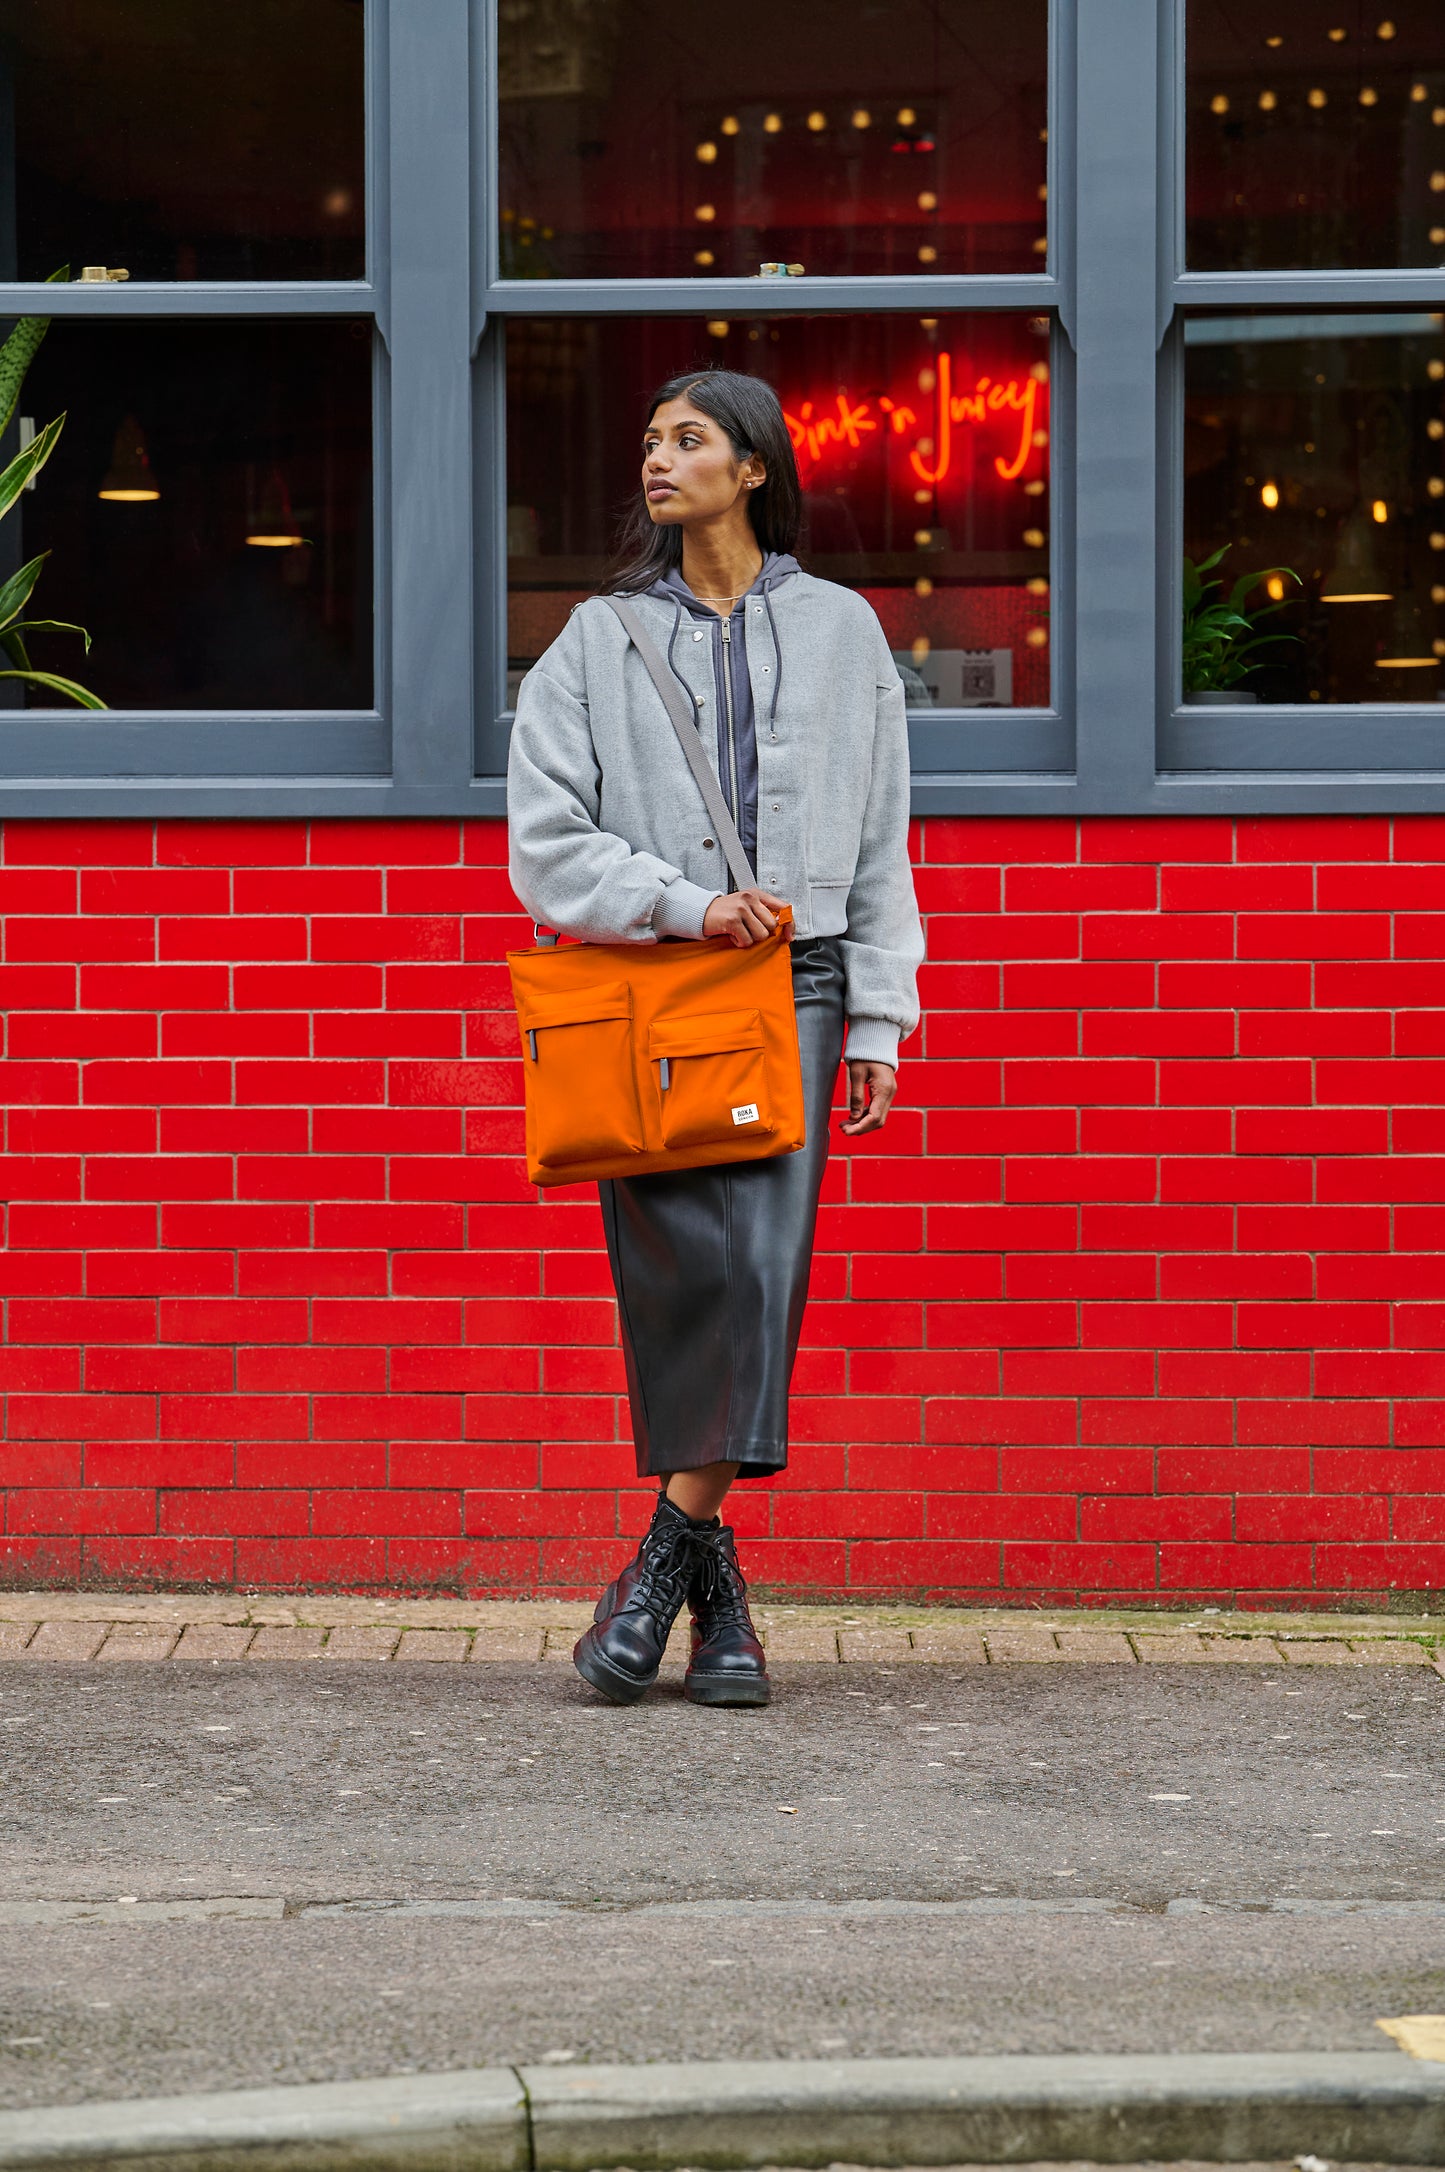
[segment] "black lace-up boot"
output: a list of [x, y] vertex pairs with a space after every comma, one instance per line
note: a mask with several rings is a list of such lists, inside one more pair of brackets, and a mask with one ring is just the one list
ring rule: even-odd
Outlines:
[[690, 1586], [700, 1529], [662, 1493], [636, 1556], [606, 1590], [596, 1608], [593, 1624], [574, 1646], [574, 1665], [589, 1683], [617, 1703], [638, 1701], [657, 1676], [670, 1631]]
[[694, 1565], [689, 1594], [692, 1622], [692, 1650], [684, 1687], [689, 1700], [712, 1705], [766, 1705], [771, 1693], [764, 1652], [749, 1615], [746, 1583], [738, 1564], [733, 1529], [715, 1524], [694, 1531]]

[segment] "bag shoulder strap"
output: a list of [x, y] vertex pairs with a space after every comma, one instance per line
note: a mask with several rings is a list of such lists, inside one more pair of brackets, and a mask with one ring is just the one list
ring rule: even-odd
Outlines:
[[637, 651], [665, 705], [724, 852], [735, 887], [740, 890], [755, 886], [756, 880], [718, 782], [704, 753], [693, 713], [682, 690], [631, 603], [614, 595], [601, 598], [616, 614]]

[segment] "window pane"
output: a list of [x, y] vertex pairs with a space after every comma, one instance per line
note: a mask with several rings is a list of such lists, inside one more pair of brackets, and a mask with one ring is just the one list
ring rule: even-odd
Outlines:
[[878, 612], [915, 707], [1040, 707], [1049, 703], [1049, 319], [980, 314], [736, 321], [512, 320], [506, 328], [508, 427], [509, 706], [520, 677], [564, 625], [570, 607], [599, 585], [619, 518], [640, 488], [641, 436], [649, 392], [673, 373], [709, 362], [762, 377], [778, 389], [798, 454], [806, 510], [799, 554], [808, 570], [861, 591]]
[[761, 262], [801, 263], [810, 274], [1027, 271], [1044, 265], [1047, 0], [795, 0], [737, 0], [724, 21], [700, 0], [592, 0], [585, 12], [560, 0], [505, 0], [500, 11], [500, 200], [502, 277], [755, 275]]
[[1187, 257], [1191, 270], [1402, 267], [1445, 264], [1445, 10], [1438, 0], [1276, 0], [1263, 12], [1223, 0], [1187, 0]]
[[1226, 686], [1260, 701], [1368, 703], [1439, 700], [1445, 654], [1445, 321], [1436, 313], [1356, 316], [1196, 318], [1186, 324], [1185, 550], [1195, 562], [1224, 547], [1224, 592], [1241, 576], [1291, 568], [1247, 596], [1248, 613], [1284, 603], [1261, 629], [1289, 637], [1244, 659], [1243, 677], [1202, 626], [1185, 642], [1185, 695]]
[[[65, 421], [52, 456], [0, 523], [0, 579], [43, 551], [48, 553], [26, 614], [80, 623], [94, 639], [88, 656], [77, 634], [38, 632], [30, 642], [31, 663], [80, 681], [113, 708], [366, 708], [372, 700], [371, 383], [369, 319], [185, 321], [160, 318], [119, 322], [53, 321], [31, 365], [3, 453], [63, 413]], [[23, 688], [0, 680], [6, 706], [19, 706]], [[57, 697], [40, 689], [30, 705], [51, 706]]]
[[219, 6], [215, 0], [0, 0], [0, 279], [44, 280], [62, 265], [104, 264], [146, 281], [364, 278], [363, 0], [248, 0]]

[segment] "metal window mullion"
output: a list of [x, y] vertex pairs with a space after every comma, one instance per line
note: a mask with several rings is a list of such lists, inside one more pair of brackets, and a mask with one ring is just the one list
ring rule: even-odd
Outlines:
[[386, 216], [390, 248], [389, 491], [382, 560], [388, 572], [381, 593], [390, 614], [391, 675], [384, 700], [392, 719], [393, 776], [399, 789], [464, 793], [471, 777], [472, 640], [471, 385], [470, 27], [467, 10], [452, 0], [406, 0], [394, 13], [388, 41], [388, 180]]
[[1076, 737], [1080, 804], [1110, 810], [1147, 804], [1154, 780], [1157, 465], [1156, 398], [1158, 317], [1159, 35], [1158, 0], [1094, 0], [1077, 54], [1076, 355], [1075, 479]]
[[479, 298], [475, 332], [486, 314], [527, 316], [672, 315], [778, 316], [834, 312], [897, 313], [1012, 310], [1037, 312], [1059, 310], [1063, 297], [1062, 282], [1050, 275], [886, 279], [810, 277], [787, 280], [732, 279], [682, 280], [552, 280], [495, 282]]
[[67, 285], [0, 283], [0, 319], [42, 314], [57, 321], [80, 318], [108, 321], [118, 318], [250, 316], [340, 316], [372, 314], [379, 306], [382, 292], [372, 280], [344, 282], [301, 280], [286, 283], [170, 282], [82, 283], [76, 280]]

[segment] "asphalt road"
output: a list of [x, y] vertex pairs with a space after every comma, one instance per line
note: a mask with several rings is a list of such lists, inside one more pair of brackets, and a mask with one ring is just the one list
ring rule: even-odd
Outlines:
[[[767, 1712], [708, 1712], [685, 1705], [673, 1680], [631, 1711], [604, 1706], [565, 1666], [25, 1665], [0, 1666], [0, 2102], [11, 2106], [517, 2061], [978, 2052], [1381, 2048], [1377, 2016], [1445, 2010], [1445, 1682], [1423, 1668], [793, 1666]], [[57, 1921], [56, 1902], [104, 1905], [102, 1917]]]

